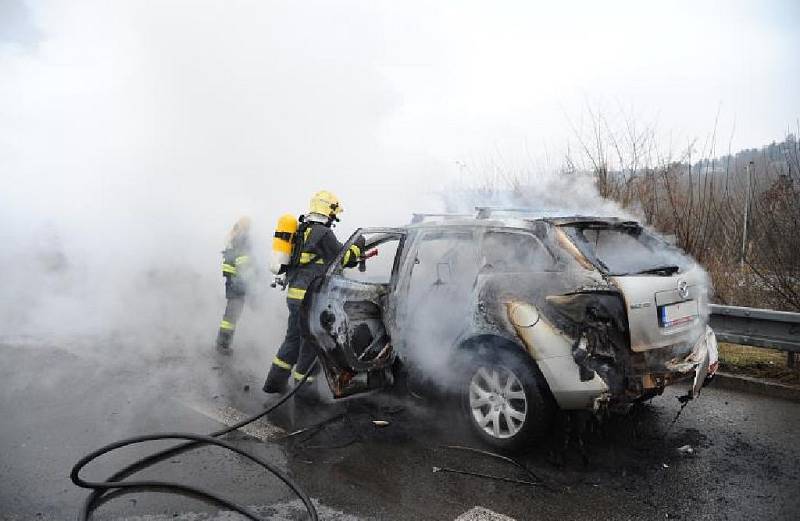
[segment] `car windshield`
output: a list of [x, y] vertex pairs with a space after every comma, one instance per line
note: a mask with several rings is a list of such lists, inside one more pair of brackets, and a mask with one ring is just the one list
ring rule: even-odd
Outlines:
[[580, 250], [585, 255], [602, 271], [611, 275], [656, 275], [667, 276], [686, 271], [692, 263], [690, 258], [665, 242], [648, 233], [644, 228], [633, 222], [614, 223], [596, 222], [585, 222], [560, 226]]

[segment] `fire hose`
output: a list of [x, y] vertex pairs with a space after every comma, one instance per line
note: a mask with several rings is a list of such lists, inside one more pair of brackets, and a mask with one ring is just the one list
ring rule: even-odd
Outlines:
[[[317, 521], [318, 515], [314, 506], [307, 494], [286, 474], [268, 462], [241, 449], [219, 438], [259, 419], [281, 406], [301, 388], [316, 368], [318, 362], [316, 360], [306, 373], [305, 377], [289, 392], [261, 412], [224, 429], [205, 435], [190, 433], [172, 432], [131, 437], [104, 446], [82, 457], [72, 468], [70, 477], [75, 486], [93, 490], [83, 503], [77, 517], [79, 521], [88, 520], [96, 508], [119, 495], [135, 491], [153, 490], [163, 492], [172, 492], [200, 499], [233, 510], [255, 521], [262, 520], [246, 507], [224, 498], [207, 489], [172, 482], [153, 480], [123, 481], [126, 477], [165, 459], [204, 445], [218, 446], [246, 457], [274, 475], [284, 483], [300, 498], [312, 520]], [[80, 477], [81, 470], [87, 465], [101, 456], [123, 447], [146, 442], [167, 439], [188, 441], [160, 451], [135, 461], [112, 475], [105, 481], [88, 481]]]
[[[267, 415], [282, 405], [302, 387], [317, 367], [316, 360], [292, 390], [262, 411], [227, 428], [204, 435], [194, 433], [170, 432], [126, 438], [106, 445], [82, 457], [73, 467], [69, 476], [76, 486], [92, 490], [83, 503], [77, 517], [78, 521], [87, 521], [95, 510], [104, 503], [125, 493], [150, 490], [173, 492], [207, 501], [237, 512], [255, 521], [260, 521], [259, 517], [243, 506], [224, 498], [209, 490], [173, 482], [153, 480], [123, 481], [126, 477], [166, 459], [204, 445], [218, 446], [246, 457], [280, 479], [300, 498], [312, 520], [317, 521], [318, 515], [314, 506], [307, 494], [287, 475], [265, 460], [250, 454], [219, 438], [224, 435], [237, 430]], [[174, 440], [186, 440], [186, 442], [157, 452], [137, 460], [113, 474], [105, 481], [89, 481], [81, 478], [80, 473], [84, 467], [98, 458], [120, 448], [141, 443], [167, 439]], [[359, 269], [364, 272], [366, 260], [377, 255], [379, 250], [373, 249], [359, 258]]]

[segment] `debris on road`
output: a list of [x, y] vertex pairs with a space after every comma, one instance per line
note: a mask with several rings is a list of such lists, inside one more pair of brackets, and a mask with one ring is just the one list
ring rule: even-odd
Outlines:
[[304, 433], [309, 433], [310, 435], [302, 441], [307, 441], [316, 434], [320, 432], [328, 425], [344, 418], [345, 414], [338, 414], [323, 420], [315, 424], [299, 429], [287, 434], [279, 439], [279, 441], [288, 440], [286, 439], [292, 438]]
[[488, 456], [508, 462], [524, 471], [530, 478], [537, 482], [544, 482], [541, 478], [531, 471], [528, 467], [509, 457], [498, 454], [492, 452], [471, 447], [455, 445], [448, 445], [443, 448], [450, 449], [467, 451]]
[[678, 411], [672, 421], [664, 432], [663, 437], [665, 439], [673, 427], [678, 421], [682, 413], [689, 403], [691, 399], [689, 395], [678, 396], [678, 399], [681, 405]]
[[692, 446], [687, 444], [677, 448], [677, 450], [681, 455], [688, 456], [693, 455], [695, 451], [693, 447]]
[[484, 478], [510, 483], [521, 484], [531, 486], [543, 486], [544, 484], [540, 482], [535, 482], [505, 477], [501, 476], [497, 476], [475, 472], [444, 467], [433, 466], [431, 472], [436, 473], [441, 472], [458, 474]]
[[377, 427], [384, 427], [389, 425], [389, 422], [384, 420], [372, 420], [372, 423]]

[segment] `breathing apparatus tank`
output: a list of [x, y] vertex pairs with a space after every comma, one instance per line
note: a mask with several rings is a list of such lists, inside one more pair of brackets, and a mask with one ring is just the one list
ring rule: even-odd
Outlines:
[[273, 240], [272, 255], [270, 269], [273, 274], [277, 275], [283, 272], [290, 261], [292, 252], [293, 237], [298, 227], [298, 220], [293, 214], [284, 214], [278, 219]]

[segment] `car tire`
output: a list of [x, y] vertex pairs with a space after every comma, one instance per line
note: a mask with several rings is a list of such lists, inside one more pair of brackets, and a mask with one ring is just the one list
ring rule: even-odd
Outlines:
[[474, 434], [484, 443], [499, 451], [508, 452], [518, 452], [530, 446], [531, 442], [543, 437], [550, 431], [555, 406], [539, 369], [527, 353], [497, 347], [491, 353], [474, 354], [466, 365], [461, 395], [462, 407], [466, 415], [466, 420]]

